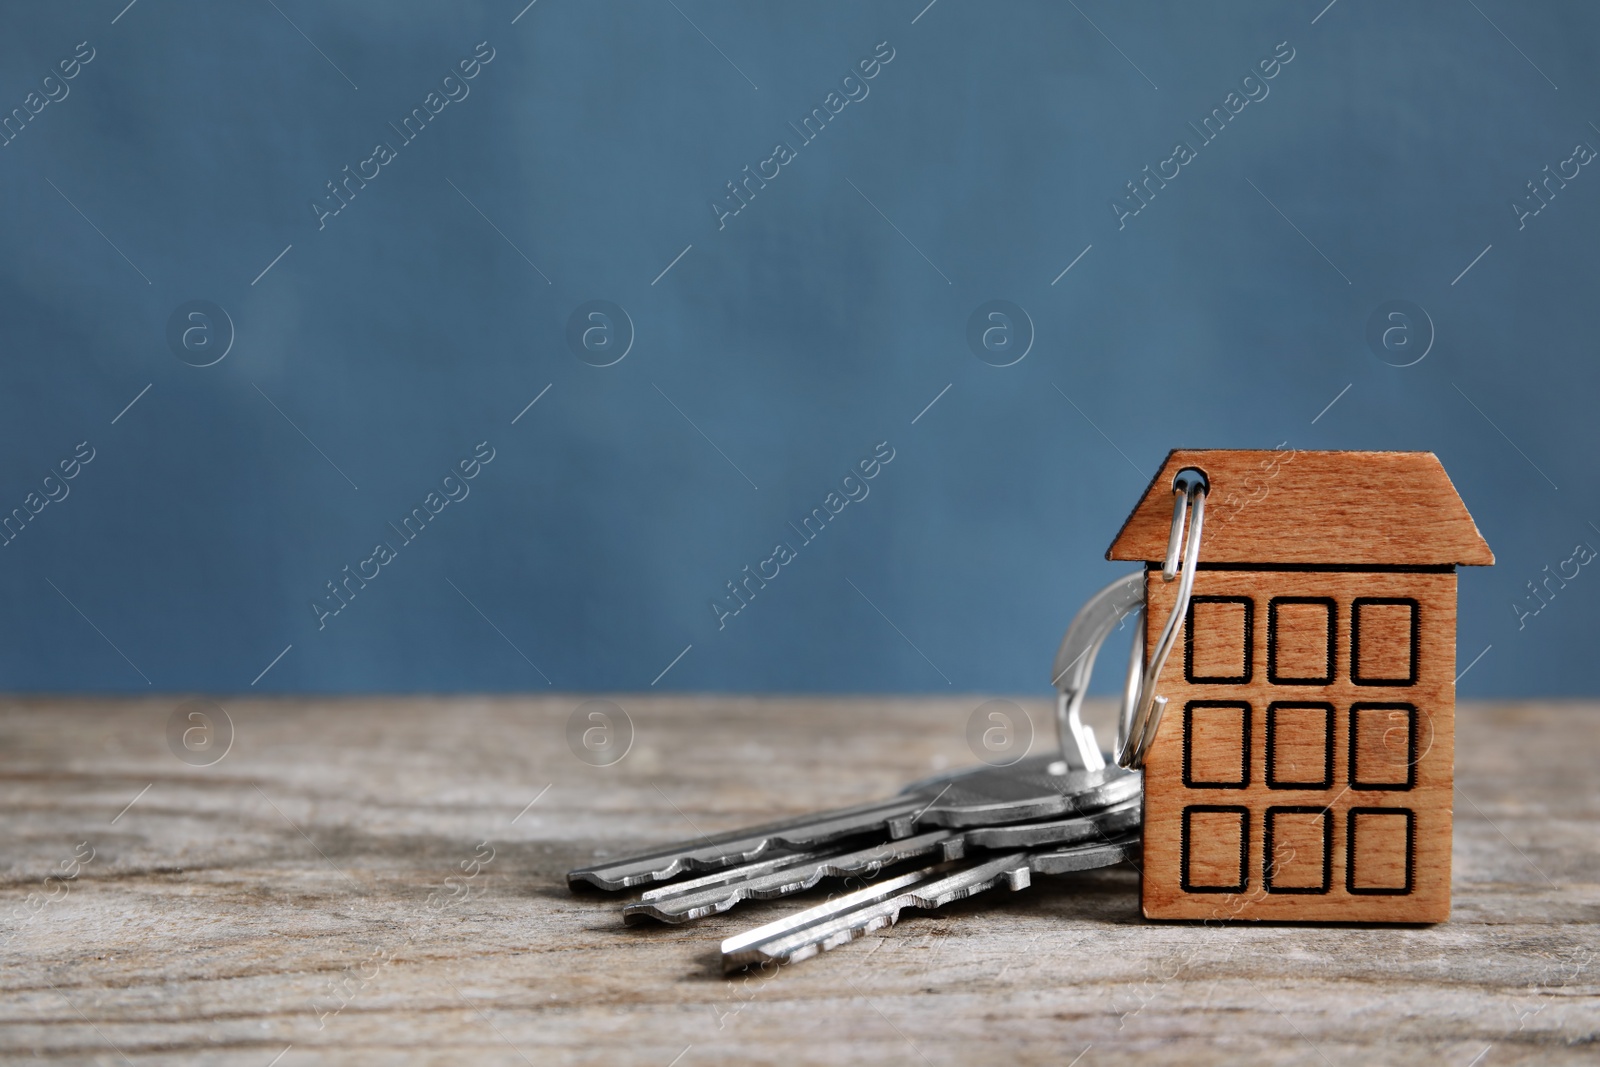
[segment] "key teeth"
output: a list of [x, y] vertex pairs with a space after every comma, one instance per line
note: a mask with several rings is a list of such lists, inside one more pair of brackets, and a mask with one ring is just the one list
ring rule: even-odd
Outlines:
[[575, 870], [567, 872], [566, 879], [570, 890], [578, 891], [585, 887], [611, 891], [616, 891], [628, 888], [628, 882], [607, 879], [585, 871]]
[[618, 864], [600, 864], [567, 872], [568, 887], [585, 884], [609, 891], [617, 891], [641, 885], [664, 882], [684, 874], [714, 872], [768, 858], [774, 853], [799, 852], [800, 848], [777, 834], [762, 840], [744, 852], [719, 854], [713, 860], [691, 855], [677, 855], [661, 866], [616, 877], [607, 877], [601, 872]]
[[758, 947], [723, 955], [723, 970], [725, 975], [736, 973], [752, 966], [776, 963], [781, 966], [800, 962], [849, 943], [865, 935], [895, 924], [903, 907], [912, 905], [902, 905], [891, 912], [875, 916], [867, 923], [835, 932], [822, 940], [803, 944], [786, 953], [770, 953]]
[[643, 925], [649, 918], [671, 924], [680, 924], [728, 911], [737, 903], [748, 898], [742, 894], [729, 899], [711, 903], [693, 908], [681, 913], [667, 911], [654, 903], [638, 903], [627, 905], [623, 910], [623, 920], [625, 925], [632, 926]]
[[579, 869], [568, 872], [566, 876], [569, 888], [588, 886], [611, 892], [623, 890], [644, 884], [670, 879], [689, 870], [680, 861], [675, 860], [666, 866], [642, 873], [611, 878], [600, 873], [601, 867]]
[[[828, 813], [825, 818], [807, 817], [686, 842], [568, 871], [568, 886], [584, 883], [609, 891], [668, 880], [687, 873], [710, 873], [772, 857], [806, 852], [838, 839], [887, 832], [892, 840], [914, 835], [914, 821], [904, 818], [907, 813], [922, 804], [918, 798], [904, 796]], [[824, 832], [819, 826], [833, 827]]]
[[813, 888], [825, 877], [853, 874], [876, 875], [883, 865], [873, 865], [855, 870], [845, 870], [827, 865], [814, 869], [804, 878], [759, 891], [747, 886], [730, 886], [726, 894], [715, 900], [680, 913], [669, 910], [660, 901], [638, 902], [626, 905], [623, 910], [624, 922], [633, 925], [647, 916], [675, 925], [714, 914], [726, 912], [744, 900], [776, 899]]
[[[778, 899], [814, 888], [825, 878], [855, 876], [870, 878], [882, 873], [883, 869], [915, 857], [906, 855], [892, 855], [882, 859], [859, 863], [842, 863], [827, 861], [800, 864], [808, 870], [805, 877], [759, 888], [746, 884], [726, 887], [726, 895], [682, 912], [669, 910], [670, 897], [659, 900], [633, 902], [624, 906], [623, 916], [625, 924], [634, 925], [649, 917], [675, 925], [711, 915], [726, 912], [742, 901]], [[964, 842], [957, 836], [940, 843], [943, 861], [961, 859], [964, 855]]]
[[[621, 891], [641, 885], [664, 881], [698, 869], [676, 860], [666, 866], [642, 873], [614, 878], [608, 878], [595, 869], [581, 869], [568, 872], [566, 877], [570, 889], [588, 886], [611, 892]], [[711, 871], [719, 868], [704, 868]]]
[[1014, 862], [979, 881], [929, 893], [924, 890], [941, 884], [946, 879], [937, 879], [922, 891], [910, 889], [873, 905], [865, 905], [866, 910], [882, 909], [863, 922], [853, 923], [818, 940], [805, 942], [786, 953], [765, 951], [761, 943], [723, 955], [724, 974], [730, 974], [756, 964], [769, 962], [796, 963], [841, 946], [868, 934], [897, 923], [902, 911], [910, 907], [933, 912], [954, 901], [968, 898], [993, 888], [1003, 880], [1013, 892], [1031, 886], [1031, 870], [1026, 862]]

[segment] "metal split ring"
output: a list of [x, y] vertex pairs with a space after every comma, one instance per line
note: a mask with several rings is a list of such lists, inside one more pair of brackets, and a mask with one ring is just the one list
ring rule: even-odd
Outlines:
[[[1197, 568], [1208, 482], [1203, 472], [1186, 467], [1173, 478], [1174, 509], [1167, 553], [1161, 570], [1164, 582], [1181, 578], [1176, 602], [1164, 626], [1153, 657], [1146, 663], [1144, 639], [1136, 634], [1132, 643], [1121, 707], [1115, 757], [1119, 766], [1131, 770], [1141, 769], [1166, 707], [1167, 698], [1155, 694], [1155, 686], [1187, 615]], [[1081, 721], [1081, 708], [1098, 651], [1114, 628], [1146, 606], [1146, 575], [1136, 571], [1096, 592], [1073, 619], [1055, 657], [1052, 680], [1058, 691], [1057, 724], [1063, 759], [1068, 769], [1101, 770], [1106, 764], [1092, 729]]]

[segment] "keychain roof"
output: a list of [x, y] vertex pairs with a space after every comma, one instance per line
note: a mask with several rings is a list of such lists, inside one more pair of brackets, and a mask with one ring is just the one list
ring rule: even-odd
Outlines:
[[1106, 553], [1109, 560], [1158, 561], [1166, 554], [1172, 510], [1172, 481], [1177, 472], [1189, 466], [1204, 471], [1210, 481], [1202, 559], [1206, 563], [1425, 565], [1493, 565], [1494, 557], [1436, 455], [1426, 452], [1393, 452], [1178, 449], [1172, 450]]

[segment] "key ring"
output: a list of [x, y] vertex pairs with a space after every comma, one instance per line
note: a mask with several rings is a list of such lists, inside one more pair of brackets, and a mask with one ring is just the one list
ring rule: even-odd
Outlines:
[[[1181, 576], [1177, 600], [1158, 641], [1154, 658], [1146, 665], [1144, 641], [1137, 636], [1132, 643], [1120, 711], [1115, 762], [1125, 769], [1140, 770], [1156, 734], [1168, 698], [1154, 695], [1155, 684], [1175, 643], [1178, 630], [1187, 616], [1197, 566], [1208, 482], [1202, 471], [1186, 467], [1173, 478], [1174, 512], [1162, 577], [1165, 582]], [[1081, 722], [1081, 708], [1099, 649], [1115, 627], [1146, 606], [1146, 576], [1137, 571], [1102, 588], [1079, 610], [1063, 639], [1053, 664], [1053, 682], [1058, 689], [1057, 726], [1063, 761], [1067, 769], [1102, 770], [1106, 764], [1091, 727]]]
[[[1173, 480], [1174, 510], [1167, 554], [1162, 571], [1163, 580], [1169, 582], [1181, 575], [1177, 599], [1164, 627], [1153, 658], [1145, 667], [1135, 700], [1124, 702], [1124, 713], [1131, 707], [1132, 713], [1119, 730], [1118, 764], [1126, 769], [1141, 769], [1155, 736], [1168, 699], [1154, 694], [1155, 686], [1187, 615], [1199, 559], [1199, 546], [1203, 524], [1204, 506], [1209, 484], [1204, 473], [1193, 468], [1185, 468], [1177, 473]], [[1183, 537], [1186, 514], [1188, 519], [1187, 541]], [[1183, 546], [1180, 572], [1179, 543]]]
[[[1058, 690], [1057, 725], [1063, 760], [1067, 769], [1097, 771], [1106, 765], [1092, 728], [1081, 721], [1080, 713], [1098, 652], [1112, 631], [1143, 609], [1145, 600], [1144, 574], [1136, 572], [1110, 583], [1090, 598], [1075, 616], [1062, 641], [1053, 665], [1053, 681]], [[1125, 692], [1136, 691], [1139, 673], [1130, 672], [1130, 680]], [[1142, 653], [1142, 642], [1136, 637], [1133, 643], [1136, 650]], [[1128, 718], [1131, 712], [1125, 710], [1122, 719]]]

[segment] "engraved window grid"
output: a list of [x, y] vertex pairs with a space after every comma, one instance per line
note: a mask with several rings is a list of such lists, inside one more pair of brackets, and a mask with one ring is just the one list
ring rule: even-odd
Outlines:
[[[1264, 822], [1263, 855], [1263, 884], [1268, 893], [1286, 895], [1325, 895], [1331, 891], [1334, 817], [1330, 808], [1314, 806], [1273, 806], [1266, 810]], [[1275, 857], [1275, 817], [1284, 814], [1316, 815], [1320, 817], [1322, 837], [1322, 880], [1320, 886], [1307, 887], [1274, 885]]]
[[[1250, 682], [1253, 672], [1253, 623], [1254, 607], [1253, 598], [1246, 596], [1195, 595], [1191, 597], [1184, 628], [1185, 653], [1184, 668], [1186, 682], [1201, 684], [1245, 684]], [[1210, 604], [1238, 604], [1243, 606], [1242, 661], [1242, 674], [1231, 676], [1196, 675], [1193, 671], [1194, 660], [1195, 610], [1197, 606]]]
[[[1414, 686], [1417, 681], [1420, 657], [1420, 602], [1413, 597], [1357, 597], [1351, 603], [1351, 644], [1349, 673], [1351, 682], [1358, 686]], [[1409, 655], [1409, 672], [1406, 678], [1368, 678], [1361, 675], [1360, 643], [1361, 639], [1361, 609], [1366, 606], [1407, 606], [1410, 610]]]
[[[1419, 752], [1420, 715], [1415, 705], [1408, 702], [1373, 702], [1352, 703], [1349, 718], [1349, 742], [1348, 777], [1351, 788], [1365, 790], [1408, 791], [1416, 787]], [[1406, 780], [1402, 782], [1365, 782], [1360, 779], [1359, 753], [1362, 711], [1404, 712], [1407, 718], [1406, 731]], [[1387, 733], [1393, 726], [1385, 727]]]
[[[1247, 888], [1249, 877], [1248, 855], [1250, 834], [1250, 809], [1241, 805], [1191, 805], [1184, 809], [1182, 815], [1180, 846], [1180, 883], [1183, 890], [1189, 893], [1220, 893], [1241, 892]], [[1239, 817], [1239, 880], [1236, 884], [1217, 886], [1199, 886], [1192, 884], [1190, 877], [1191, 855], [1191, 819], [1194, 814], [1231, 814]]]
[[[1416, 812], [1408, 808], [1370, 807], [1351, 807], [1346, 814], [1346, 890], [1350, 895], [1367, 896], [1395, 896], [1412, 894], [1415, 884]], [[1403, 887], [1357, 887], [1355, 883], [1357, 875], [1356, 864], [1356, 825], [1359, 816], [1381, 816], [1390, 818], [1405, 816], [1405, 854], [1404, 859], [1405, 881]]]
[[[1274, 701], [1267, 708], [1266, 725], [1265, 775], [1268, 787], [1272, 789], [1329, 789], [1333, 786], [1336, 715], [1332, 703], [1318, 701]], [[1281, 710], [1294, 711], [1315, 710], [1323, 712], [1325, 717], [1323, 732], [1323, 774], [1319, 780], [1285, 781], [1277, 779], [1275, 768], [1280, 729], [1277, 720], [1277, 713]]]
[[[1332, 684], [1336, 669], [1337, 637], [1337, 604], [1333, 598], [1324, 596], [1284, 596], [1272, 598], [1269, 603], [1267, 653], [1268, 657], [1268, 679], [1271, 684], [1294, 686], [1324, 686]], [[1327, 617], [1325, 670], [1321, 676], [1299, 677], [1280, 676], [1278, 665], [1279, 605], [1316, 605], [1326, 609]]]
[[[1187, 703], [1184, 710], [1183, 749], [1183, 784], [1189, 789], [1245, 789], [1249, 787], [1251, 759], [1253, 710], [1250, 702], [1229, 700], [1194, 700]], [[1196, 780], [1193, 770], [1194, 745], [1193, 741], [1195, 712], [1207, 709], [1231, 709], [1240, 711], [1240, 770], [1238, 782]]]

